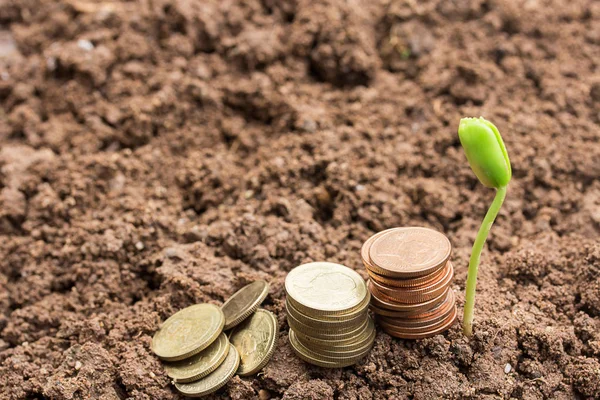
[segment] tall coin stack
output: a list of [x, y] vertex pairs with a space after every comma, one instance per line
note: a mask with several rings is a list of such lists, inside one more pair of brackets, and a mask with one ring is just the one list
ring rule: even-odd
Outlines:
[[296, 267], [287, 276], [285, 281], [287, 318], [289, 326], [289, 340], [298, 357], [314, 365], [331, 368], [338, 368], [354, 364], [369, 352], [374, 342], [376, 332], [374, 324], [368, 313], [370, 294], [362, 277], [350, 268], [337, 264], [325, 262], [314, 262]]
[[415, 227], [389, 229], [378, 233], [366, 240], [361, 250], [361, 258], [370, 278], [367, 285], [372, 296], [370, 308], [376, 315], [378, 324], [391, 336], [407, 339], [419, 339], [433, 336], [446, 330], [455, 322], [457, 315], [454, 292], [450, 287], [453, 276], [453, 266], [449, 260], [452, 248], [448, 238], [441, 233], [431, 229]]

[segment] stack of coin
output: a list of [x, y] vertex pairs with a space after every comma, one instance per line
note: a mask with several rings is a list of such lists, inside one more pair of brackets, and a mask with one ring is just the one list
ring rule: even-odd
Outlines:
[[315, 262], [296, 267], [287, 276], [285, 281], [287, 318], [289, 326], [289, 340], [298, 357], [314, 365], [331, 368], [338, 368], [354, 364], [369, 352], [374, 342], [376, 332], [373, 321], [368, 314], [370, 295], [366, 285], [361, 276], [351, 269], [342, 265], [325, 262]]
[[[200, 397], [214, 392], [225, 385], [236, 373], [242, 376], [252, 375], [261, 370], [268, 362], [274, 352], [278, 329], [277, 321], [274, 315], [268, 311], [258, 308], [269, 292], [269, 284], [263, 281], [256, 281], [239, 290], [221, 307], [210, 304], [197, 304], [178, 311], [164, 322], [152, 339], [152, 351], [164, 361], [165, 370], [179, 392], [189, 397]], [[228, 336], [222, 331], [232, 329]]]
[[372, 296], [370, 308], [376, 314], [378, 324], [389, 334], [398, 338], [415, 339], [430, 337], [447, 330], [456, 320], [457, 313], [454, 293], [450, 286], [453, 276], [453, 266], [449, 260], [452, 248], [448, 238], [441, 233], [431, 229], [416, 227], [390, 229], [376, 234], [367, 240], [362, 247], [361, 256], [370, 278], [367, 285]]

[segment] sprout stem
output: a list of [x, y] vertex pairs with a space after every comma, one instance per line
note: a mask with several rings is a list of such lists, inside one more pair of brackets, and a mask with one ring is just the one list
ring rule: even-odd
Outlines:
[[496, 195], [491, 205], [486, 214], [482, 224], [479, 230], [474, 243], [469, 263], [468, 274], [466, 288], [466, 297], [464, 309], [463, 328], [464, 334], [469, 337], [472, 336], [472, 329], [474, 313], [474, 305], [476, 290], [477, 274], [480, 261], [480, 256], [491, 228], [502, 205], [506, 196], [507, 190], [507, 185], [497, 189]]

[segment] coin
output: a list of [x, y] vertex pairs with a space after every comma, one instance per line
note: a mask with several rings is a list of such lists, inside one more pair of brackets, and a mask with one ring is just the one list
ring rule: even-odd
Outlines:
[[229, 344], [230, 347], [226, 358], [217, 369], [205, 377], [199, 380], [187, 383], [173, 383], [178, 391], [183, 394], [190, 397], [201, 397], [216, 391], [225, 385], [233, 376], [238, 368], [240, 361], [240, 357], [235, 347], [231, 344]]
[[303, 336], [298, 335], [296, 331], [296, 338], [306, 347], [313, 350], [318, 353], [329, 354], [329, 353], [334, 354], [344, 352], [355, 351], [365, 346], [366, 343], [370, 341], [371, 336], [375, 334], [375, 326], [373, 320], [369, 317], [369, 322], [366, 329], [349, 341], [344, 342], [338, 341], [318, 342], [313, 340], [307, 339]]
[[446, 267], [443, 268], [444, 273], [439, 280], [428, 285], [403, 289], [399, 290], [395, 288], [387, 286], [374, 280], [370, 280], [370, 283], [385, 297], [401, 303], [420, 303], [437, 297], [445, 290], [452, 280], [454, 270], [451, 262], [447, 262]]
[[[336, 328], [333, 330], [329, 328], [325, 327], [319, 327], [311, 325], [307, 325], [298, 320], [295, 316], [288, 311], [287, 315], [288, 325], [294, 329], [303, 333], [307, 335], [312, 336], [327, 335], [332, 333], [341, 334], [347, 333], [356, 330], [358, 326], [362, 325], [364, 322], [359, 321], [354, 325]], [[366, 320], [368, 314], [364, 314], [364, 319]]]
[[369, 305], [371, 296], [368, 290], [365, 297], [361, 303], [350, 310], [346, 312], [333, 315], [311, 314], [308, 309], [304, 308], [296, 302], [289, 295], [286, 299], [286, 303], [297, 312], [320, 321], [327, 322], [339, 322], [352, 320], [365, 313], [366, 313]]
[[412, 278], [427, 275], [441, 268], [451, 255], [451, 245], [447, 237], [441, 233], [431, 229], [418, 227], [409, 227], [407, 228], [395, 228], [386, 232], [374, 239], [369, 249], [369, 258], [373, 265], [377, 266], [382, 275], [401, 278]]
[[429, 318], [431, 316], [440, 312], [440, 309], [444, 307], [447, 308], [455, 304], [455, 296], [453, 290], [448, 290], [445, 296], [440, 298], [441, 301], [437, 304], [432, 304], [430, 309], [422, 310], [418, 310], [413, 312], [407, 311], [404, 312], [400, 311], [393, 311], [380, 308], [372, 304], [370, 309], [381, 318], [389, 318], [409, 320], [416, 320]]
[[241, 376], [246, 376], [254, 374], [259, 371], [267, 364], [274, 352], [277, 338], [278, 326], [276, 317], [270, 312], [266, 310], [259, 309], [249, 318], [235, 328], [230, 335], [230, 340], [239, 352], [241, 359], [237, 374]]
[[310, 331], [310, 329], [305, 326], [300, 327], [306, 331], [298, 330], [296, 325], [288, 319], [288, 324], [290, 328], [295, 330], [297, 335], [308, 340], [315, 341], [334, 341], [345, 342], [349, 340], [353, 340], [356, 336], [362, 333], [367, 328], [368, 324], [368, 318], [365, 318], [364, 322], [354, 330], [343, 333], [335, 332], [318, 332]]
[[455, 302], [450, 303], [443, 303], [441, 307], [436, 309], [439, 311], [424, 317], [418, 318], [392, 318], [381, 316], [378, 317], [378, 321], [383, 325], [388, 325], [403, 328], [418, 328], [433, 325], [437, 323], [440, 323], [448, 318], [455, 308]]
[[399, 303], [392, 300], [381, 294], [377, 289], [373, 287], [370, 280], [367, 283], [372, 295], [371, 299], [372, 305], [378, 308], [381, 308], [396, 312], [400, 311], [403, 312], [416, 312], [426, 310], [443, 301], [447, 293], [446, 292], [450, 288], [446, 288], [444, 292], [437, 297], [422, 303], [411, 304], [407, 303]]
[[434, 336], [446, 330], [452, 326], [456, 320], [457, 314], [456, 307], [450, 317], [443, 324], [439, 324], [437, 327], [425, 332], [416, 333], [404, 330], [405, 329], [393, 329], [386, 327], [381, 326], [385, 332], [392, 336], [404, 339], [421, 339]]
[[303, 312], [307, 312], [311, 314], [332, 315], [351, 311], [355, 307], [359, 306], [367, 295], [367, 289], [364, 281], [360, 275], [351, 269], [342, 265], [326, 262], [315, 262], [298, 266], [289, 273], [285, 280], [285, 288], [287, 293]]
[[304, 348], [296, 339], [291, 337], [293, 330], [290, 330], [289, 341], [294, 351], [298, 357], [307, 362], [314, 365], [326, 368], [340, 368], [352, 365], [358, 361], [350, 360], [346, 360], [342, 362], [332, 362], [318, 359], [304, 354], [302, 349]]
[[368, 265], [366, 261], [362, 261], [366, 268], [367, 273], [371, 279], [385, 285], [399, 289], [402, 289], [423, 286], [439, 280], [445, 272], [443, 267], [438, 271], [432, 272], [431, 274], [415, 278], [402, 279], [387, 277], [376, 272]]
[[245, 286], [239, 290], [226, 301], [221, 308], [224, 314], [225, 318], [224, 330], [229, 330], [251, 315], [260, 305], [264, 300], [268, 294], [269, 290], [269, 284], [263, 280], [259, 280]]
[[347, 328], [355, 327], [364, 320], [368, 311], [368, 307], [365, 306], [361, 313], [357, 314], [352, 314], [353, 316], [346, 320], [328, 321], [319, 319], [306, 315], [295, 309], [290, 302], [286, 302], [286, 312], [299, 322], [308, 326], [313, 327], [319, 330], [327, 330], [332, 331]]
[[214, 371], [225, 359], [229, 351], [229, 341], [224, 333], [221, 333], [217, 339], [209, 347], [197, 354], [193, 356], [177, 362], [164, 364], [167, 375], [172, 378], [176, 382], [189, 382], [200, 379]]
[[154, 353], [163, 360], [172, 361], [176, 361], [184, 359], [196, 354], [208, 347], [220, 334], [224, 325], [224, 316], [219, 307], [211, 304], [198, 304], [182, 309], [167, 319], [153, 337], [151, 348]]
[[289, 339], [294, 349], [308, 359], [323, 362], [337, 363], [344, 365], [348, 362], [352, 363], [346, 365], [351, 365], [365, 356], [369, 353], [374, 342], [374, 338], [364, 348], [360, 354], [348, 353], [353, 355], [351, 356], [345, 356], [343, 352], [338, 356], [331, 356], [317, 353], [309, 349], [296, 339], [295, 330], [289, 330]]

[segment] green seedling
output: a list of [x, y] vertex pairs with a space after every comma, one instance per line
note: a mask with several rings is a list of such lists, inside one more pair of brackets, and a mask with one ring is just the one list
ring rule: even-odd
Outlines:
[[496, 195], [486, 214], [475, 240], [470, 258], [466, 288], [466, 297], [464, 311], [463, 330], [466, 336], [472, 336], [472, 332], [477, 276], [481, 253], [487, 237], [506, 196], [507, 190], [512, 174], [510, 161], [502, 138], [497, 128], [490, 122], [482, 118], [465, 118], [461, 119], [458, 130], [458, 135], [472, 170], [483, 185], [496, 189]]

